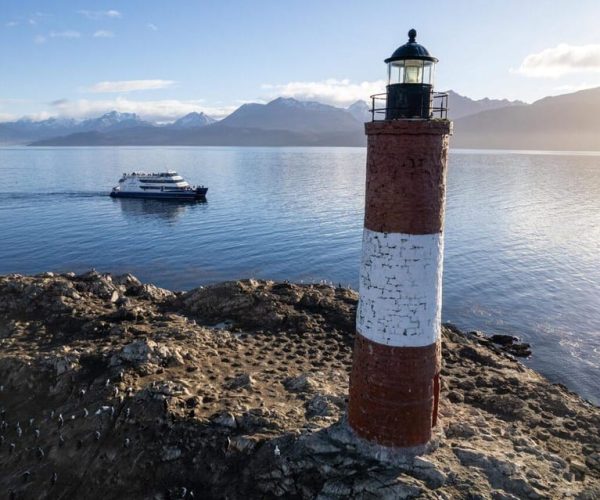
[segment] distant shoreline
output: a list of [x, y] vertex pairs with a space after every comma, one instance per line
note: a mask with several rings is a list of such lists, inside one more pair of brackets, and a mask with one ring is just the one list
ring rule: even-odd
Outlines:
[[[349, 146], [305, 145], [286, 145], [280, 146], [258, 145], [174, 145], [138, 145], [134, 144], [124, 145], [55, 145], [11, 144], [0, 144], [0, 150], [21, 149], [25, 150], [48, 149], [72, 149], [95, 148], [204, 148], [278, 148], [282, 149], [295, 148], [357, 148], [366, 149], [366, 146], [359, 145]], [[453, 147], [451, 144], [450, 151], [462, 154], [514, 154], [537, 155], [574, 156], [600, 156], [600, 150], [551, 150], [519, 149], [477, 148]]]

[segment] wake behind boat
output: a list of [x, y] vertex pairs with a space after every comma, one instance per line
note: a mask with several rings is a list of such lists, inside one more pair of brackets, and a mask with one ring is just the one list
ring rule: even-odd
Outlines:
[[205, 198], [208, 188], [203, 186], [198, 187], [192, 186], [186, 181], [175, 171], [168, 171], [159, 173], [132, 172], [131, 174], [124, 173], [119, 182], [118, 186], [114, 187], [109, 195], [113, 197], [146, 198], [159, 199], [196, 200]]

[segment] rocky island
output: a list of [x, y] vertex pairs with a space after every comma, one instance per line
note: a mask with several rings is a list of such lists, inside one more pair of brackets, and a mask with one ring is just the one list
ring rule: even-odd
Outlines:
[[47, 273], [33, 277], [14, 275], [0, 277], [0, 491], [3, 498], [126, 498], [130, 499], [253, 498], [437, 498], [441, 499], [600, 498], [600, 409], [521, 364], [512, 354], [527, 354], [527, 348], [506, 338], [490, 338], [477, 333], [464, 333], [449, 325], [443, 326], [443, 383], [439, 431], [428, 452], [418, 456], [378, 452], [354, 436], [344, 421], [358, 296], [353, 290], [325, 285], [300, 285], [253, 280], [236, 281], [175, 293], [141, 282], [131, 275], [112, 276], [92, 271], [83, 275]]

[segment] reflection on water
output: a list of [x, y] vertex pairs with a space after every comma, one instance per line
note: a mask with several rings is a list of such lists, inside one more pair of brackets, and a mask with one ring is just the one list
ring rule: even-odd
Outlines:
[[154, 218], [162, 219], [173, 222], [185, 214], [188, 210], [191, 211], [195, 209], [200, 205], [206, 204], [207, 200], [160, 200], [132, 198], [111, 198], [114, 203], [118, 204], [123, 215], [130, 217]]
[[[292, 281], [328, 280], [357, 287], [364, 201], [365, 155], [364, 148], [247, 148], [218, 147], [124, 148], [0, 148], [0, 171], [4, 195], [0, 196], [0, 272], [84, 271], [90, 267], [113, 272], [131, 272], [143, 279], [171, 289], [188, 289], [206, 283], [251, 276]], [[553, 380], [559, 381], [600, 403], [600, 221], [600, 157], [590, 155], [451, 152], [449, 163], [443, 317], [465, 328], [520, 335], [535, 346], [531, 364]], [[138, 164], [157, 172], [169, 165], [194, 184], [209, 185], [208, 203], [166, 203], [162, 200], [111, 199], [108, 194], [122, 172], [138, 169]], [[65, 179], [77, 179], [77, 192], [65, 184]]]

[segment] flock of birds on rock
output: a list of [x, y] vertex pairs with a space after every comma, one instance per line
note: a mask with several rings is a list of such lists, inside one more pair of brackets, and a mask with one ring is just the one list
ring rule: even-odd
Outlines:
[[[8, 420], [6, 408], [0, 408], [0, 453], [8, 441], [6, 449], [9, 457], [14, 457], [18, 450], [17, 444], [26, 439], [28, 435], [32, 435], [36, 444], [32, 447], [23, 446], [22, 449], [26, 451], [35, 449], [35, 455], [38, 461], [43, 461], [47, 454], [39, 443], [42, 433], [41, 426], [36, 426], [36, 419], [32, 416], [28, 421], [28, 430], [24, 431], [19, 420], [11, 425]], [[54, 422], [57, 429], [57, 443], [59, 448], [64, 447], [68, 440], [63, 433], [63, 429], [68, 421], [74, 421], [78, 418], [88, 419], [90, 412], [85, 406], [80, 411], [71, 414], [69, 418], [65, 418], [62, 413], [58, 413], [54, 410], [50, 410], [47, 414], [47, 419], [42, 419], [42, 424], [46, 421], [50, 424]], [[112, 422], [115, 418], [116, 412], [114, 405], [102, 405], [95, 411], [94, 416], [101, 419], [104, 414], [108, 414]], [[22, 482], [26, 483], [32, 479], [32, 471], [28, 469], [21, 473]], [[94, 441], [99, 442], [102, 437], [102, 422], [93, 434]], [[121, 404], [124, 400], [124, 396], [119, 397], [119, 388], [114, 386], [111, 392], [112, 396], [118, 399]], [[53, 487], [59, 480], [58, 472], [53, 471], [49, 478], [50, 483]], [[129, 421], [131, 415], [131, 407], [126, 407], [123, 412], [124, 418]], [[126, 436], [122, 445], [128, 449], [131, 445], [131, 438]], [[84, 448], [85, 442], [79, 438], [76, 444], [77, 449]], [[85, 396], [87, 391], [83, 387], [79, 392], [80, 402]], [[11, 428], [14, 429], [14, 439], [9, 442], [7, 437], [11, 432]], [[9, 498], [16, 498], [16, 491], [9, 491]], [[111, 382], [109, 378], [104, 385], [106, 389], [110, 387]], [[128, 388], [127, 393], [130, 397], [133, 392], [133, 388]], [[0, 392], [4, 391], [3, 384], [0, 388]], [[122, 380], [123, 374], [118, 377]]]

